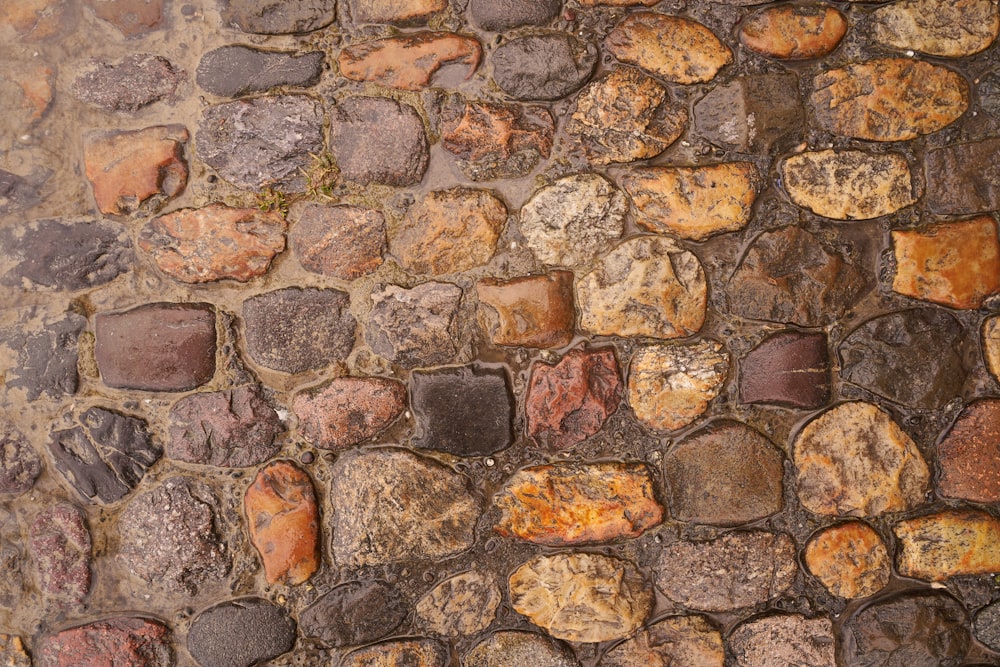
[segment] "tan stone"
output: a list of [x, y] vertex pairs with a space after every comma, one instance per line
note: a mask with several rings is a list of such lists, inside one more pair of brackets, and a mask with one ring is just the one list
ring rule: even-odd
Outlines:
[[63, 35], [74, 22], [74, 11], [76, 3], [70, 0], [17, 0], [0, 4], [0, 26], [10, 26], [26, 41], [37, 41]]
[[341, 667], [447, 667], [451, 664], [449, 648], [435, 639], [397, 639], [383, 642], [355, 650], [343, 656], [336, 664]]
[[508, 346], [520, 346], [542, 348], [562, 347], [570, 343], [574, 335], [575, 313], [573, 297], [573, 273], [568, 271], [555, 271], [550, 273], [537, 276], [527, 276], [506, 281], [490, 278], [480, 280], [477, 284], [477, 292], [480, 303], [478, 312], [481, 326], [489, 335], [494, 344]]
[[983, 351], [987, 367], [995, 379], [1000, 383], [1000, 315], [993, 315], [984, 320], [981, 332]]
[[896, 267], [892, 288], [898, 293], [959, 309], [979, 309], [987, 297], [1000, 292], [1000, 242], [998, 238], [996, 220], [990, 216], [982, 216], [970, 220], [933, 224], [916, 230], [896, 230], [891, 233]]
[[431, 15], [445, 10], [448, 6], [448, 0], [349, 0], [352, 19], [358, 22], [383, 23], [403, 23], [426, 22]]
[[784, 185], [793, 203], [824, 217], [841, 220], [869, 219], [893, 213], [915, 203], [917, 198], [910, 168], [905, 157], [897, 153], [876, 154], [855, 150], [823, 150], [804, 152], [787, 158], [780, 167]]
[[888, 584], [890, 575], [890, 562], [886, 547], [879, 535], [873, 528], [859, 521], [849, 521], [821, 530], [810, 539], [805, 549], [804, 560], [807, 568], [831, 594], [848, 599], [867, 597], [875, 594]]
[[684, 665], [694, 667], [724, 667], [724, 651], [721, 632], [702, 616], [673, 616], [650, 625], [640, 630], [632, 637], [606, 652], [600, 663], [601, 667], [670, 667], [676, 665]]
[[875, 41], [899, 49], [907, 49], [938, 56], [951, 57], [965, 57], [979, 52], [989, 47], [1000, 32], [1000, 10], [992, 0], [901, 0], [878, 8], [871, 16]]
[[703, 340], [688, 344], [650, 346], [638, 350], [633, 357], [628, 375], [628, 402], [639, 421], [650, 428], [665, 430], [675, 430], [692, 423], [702, 414], [721, 389], [728, 373], [729, 355], [720, 343], [712, 340]]
[[656, 167], [636, 168], [623, 176], [622, 183], [637, 208], [636, 222], [650, 231], [669, 234], [701, 242], [716, 234], [741, 230], [750, 220], [753, 204], [762, 185], [760, 176], [755, 166], [747, 161], [696, 167]]
[[611, 31], [605, 41], [606, 49], [620, 61], [635, 65], [649, 73], [671, 82], [683, 84], [702, 83], [712, 80], [722, 67], [733, 61], [732, 51], [716, 37], [709, 28], [693, 20], [651, 12], [639, 12], [631, 14]]
[[940, 473], [937, 486], [942, 496], [984, 503], [1000, 503], [1000, 399], [987, 398], [972, 402], [962, 412], [951, 428], [937, 445], [937, 456]]
[[538, 161], [549, 157], [553, 144], [555, 124], [551, 114], [545, 107], [535, 105], [525, 106], [476, 101], [449, 105], [442, 111], [440, 125], [442, 147], [457, 157], [459, 166], [466, 176], [475, 181], [525, 176], [537, 165]]
[[354, 81], [369, 82], [404, 90], [420, 90], [430, 85], [433, 76], [442, 66], [450, 64], [462, 64], [468, 67], [466, 79], [471, 77], [480, 63], [482, 52], [481, 44], [474, 38], [447, 32], [421, 32], [398, 37], [390, 37], [351, 45], [344, 48], [337, 59], [341, 75]]
[[995, 573], [1000, 571], [1000, 520], [982, 511], [976, 510], [949, 510], [899, 522], [893, 529], [899, 543], [898, 570], [901, 575], [932, 581], [941, 581], [957, 576]]
[[734, 657], [733, 667], [774, 667], [778, 665], [820, 667], [837, 667], [835, 654], [836, 644], [832, 621], [826, 617], [808, 618], [800, 614], [780, 614], [755, 618], [744, 622], [729, 635], [727, 643]]
[[502, 595], [494, 576], [473, 570], [456, 575], [443, 581], [430, 590], [416, 603], [415, 610], [417, 615], [430, 632], [440, 635], [455, 637], [473, 635], [486, 629], [493, 621], [502, 598]]
[[799, 500], [805, 508], [817, 514], [851, 516], [875, 516], [885, 512], [897, 512], [909, 510], [923, 503], [930, 476], [927, 464], [916, 445], [887, 414], [874, 405], [861, 402], [848, 402], [830, 409], [806, 425], [795, 439], [793, 450]]
[[7, 145], [20, 135], [28, 131], [39, 122], [52, 103], [54, 71], [50, 66], [38, 61], [18, 62], [8, 61], [8, 65], [0, 73], [0, 110], [3, 114], [4, 122], [0, 130], [0, 145]]
[[516, 611], [528, 617], [532, 622], [548, 631], [552, 636], [572, 642], [593, 643], [623, 638], [633, 634], [643, 623], [653, 608], [653, 592], [637, 568], [631, 562], [592, 553], [562, 553], [536, 556], [518, 568], [509, 578], [510, 603]]
[[821, 128], [838, 135], [874, 141], [902, 141], [935, 132], [953, 123], [967, 110], [969, 103], [969, 84], [961, 75], [946, 68], [921, 61], [899, 58], [885, 58], [855, 63], [817, 75], [813, 81], [814, 91], [810, 98], [817, 121]]
[[657, 4], [658, 0], [577, 0], [579, 5], [583, 7], [606, 6], [624, 7], [625, 6], [651, 6]]
[[131, 38], [146, 34], [161, 27], [165, 0], [84, 0], [85, 4], [89, 6], [97, 17], [108, 22], [116, 28], [127, 38]]
[[739, 31], [740, 41], [750, 50], [768, 57], [786, 60], [800, 60], [823, 57], [833, 51], [847, 32], [848, 24], [845, 16], [836, 7], [820, 4], [780, 4], [759, 10], [745, 20]]

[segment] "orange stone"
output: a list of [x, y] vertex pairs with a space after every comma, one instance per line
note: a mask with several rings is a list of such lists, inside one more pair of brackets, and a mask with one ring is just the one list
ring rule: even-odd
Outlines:
[[821, 4], [800, 5], [783, 4], [765, 8], [751, 15], [744, 23], [740, 31], [740, 40], [747, 48], [764, 56], [786, 60], [801, 60], [821, 57], [833, 51], [847, 32], [848, 23], [843, 14], [834, 7]]
[[434, 14], [443, 11], [448, 8], [448, 0], [350, 0], [350, 14], [352, 19], [357, 22], [384, 23], [416, 23], [425, 22]]
[[18, 62], [8, 61], [8, 65], [0, 73], [0, 108], [4, 115], [4, 122], [0, 127], [0, 147], [7, 148], [21, 135], [31, 130], [34, 125], [40, 121], [52, 102], [54, 73], [53, 69], [44, 63], [36, 61]]
[[561, 347], [568, 344], [574, 336], [575, 316], [573, 293], [573, 273], [566, 271], [555, 271], [548, 274], [521, 277], [507, 281], [491, 278], [482, 279], [477, 285], [477, 291], [480, 302], [479, 319], [484, 330], [488, 332], [492, 341], [498, 345], [544, 348]]
[[888, 584], [890, 576], [890, 563], [887, 549], [878, 533], [868, 525], [859, 521], [849, 521], [822, 530], [809, 540], [803, 557], [808, 570], [834, 595], [850, 599], [867, 597], [876, 593]]
[[732, 62], [732, 52], [703, 24], [684, 18], [651, 12], [638, 12], [630, 15], [617, 26], [606, 39], [606, 47], [619, 61], [635, 65], [653, 75], [675, 83], [686, 84], [709, 82], [723, 66]]
[[85, 4], [89, 5], [97, 17], [108, 22], [116, 28], [127, 38], [132, 38], [148, 33], [161, 27], [163, 19], [164, 0], [84, 0]]
[[467, 78], [471, 77], [480, 63], [482, 52], [481, 44], [475, 39], [448, 32], [432, 32], [426, 31], [403, 36], [380, 39], [347, 46], [341, 52], [338, 61], [341, 75], [351, 80], [374, 83], [403, 90], [421, 90], [429, 85], [433, 76], [444, 64], [463, 64], [468, 66]]
[[1000, 571], [1000, 520], [983, 511], [975, 510], [948, 510], [937, 513], [901, 521], [893, 529], [899, 543], [898, 570], [901, 575], [931, 581], [942, 581], [956, 576], [988, 574]]
[[0, 4], [0, 26], [11, 26], [23, 38], [29, 41], [38, 41], [61, 35], [71, 27], [75, 17], [73, 11], [76, 3], [70, 0], [11, 0]]

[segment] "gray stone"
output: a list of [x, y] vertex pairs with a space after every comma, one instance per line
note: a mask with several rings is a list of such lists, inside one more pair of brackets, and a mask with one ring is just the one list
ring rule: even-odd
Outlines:
[[192, 621], [187, 640], [188, 650], [202, 667], [250, 667], [279, 656], [292, 650], [296, 639], [295, 623], [283, 608], [261, 598], [244, 598], [215, 605], [204, 611]]
[[835, 667], [835, 640], [831, 621], [826, 618], [808, 619], [796, 613], [759, 618], [743, 623], [731, 633], [728, 643], [735, 657], [735, 664], [739, 667], [770, 667], [776, 665], [808, 665], [812, 667]]
[[459, 310], [462, 297], [462, 288], [449, 283], [428, 282], [409, 289], [391, 285], [372, 293], [373, 304], [364, 336], [373, 352], [405, 368], [425, 367], [439, 365], [452, 361], [460, 354], [464, 345]]
[[1000, 209], [1000, 162], [995, 158], [1000, 152], [1000, 138], [991, 138], [979, 142], [953, 145], [926, 152], [924, 163], [926, 184], [925, 203], [933, 213], [941, 215], [962, 215], [988, 212]]
[[462, 660], [462, 667], [508, 667], [514, 665], [530, 665], [534, 667], [578, 667], [579, 663], [569, 647], [553, 638], [530, 632], [510, 630], [496, 632], [480, 642], [467, 653]]
[[221, 14], [224, 21], [245, 32], [270, 35], [306, 33], [326, 27], [335, 20], [336, 0], [222, 0]]
[[0, 169], [0, 215], [5, 215], [29, 209], [39, 203], [42, 198], [41, 189], [52, 174], [51, 170], [40, 167], [36, 167], [29, 173], [23, 176], [15, 173]]
[[77, 342], [87, 325], [86, 318], [74, 313], [52, 316], [39, 310], [32, 309], [23, 312], [16, 325], [10, 328], [0, 330], [0, 344], [10, 349], [16, 357], [15, 364], [6, 370], [5, 384], [9, 387], [23, 390], [28, 400], [35, 401], [43, 394], [52, 399], [76, 392], [78, 385], [78, 355]]
[[12, 425], [0, 420], [0, 494], [20, 494], [30, 490], [41, 471], [41, 460], [38, 454], [22, 434]]
[[694, 104], [694, 120], [697, 135], [723, 148], [743, 152], [765, 152], [781, 140], [790, 143], [802, 137], [804, 112], [798, 98], [797, 77], [792, 74], [763, 74], [740, 77], [729, 83], [718, 85]]
[[210, 51], [203, 55], [196, 72], [196, 79], [199, 86], [210, 93], [227, 97], [238, 97], [256, 92], [266, 91], [280, 86], [309, 87], [318, 83], [322, 74], [325, 52], [316, 51], [300, 54], [294, 52], [261, 50], [239, 45], [228, 45]]
[[598, 50], [593, 44], [581, 40], [567, 33], [550, 32], [519, 37], [506, 42], [495, 49], [492, 55], [493, 79], [503, 92], [513, 98], [521, 100], [555, 100], [566, 96], [582, 87], [593, 73], [598, 57]]
[[484, 630], [491, 625], [495, 618], [502, 596], [496, 580], [493, 576], [474, 570], [470, 570], [446, 579], [427, 592], [415, 605], [416, 615], [431, 633], [451, 637], [471, 636]]
[[331, 109], [329, 139], [330, 149], [344, 179], [366, 185], [374, 183], [402, 187], [416, 184], [421, 181], [429, 161], [428, 141], [422, 120], [412, 106], [391, 99], [374, 97], [350, 97]]
[[304, 636], [317, 638], [329, 646], [336, 647], [366, 644], [388, 636], [406, 619], [410, 612], [410, 606], [405, 597], [392, 585], [382, 581], [372, 580], [358, 580], [337, 586], [325, 593], [300, 614], [301, 630]]
[[32, 559], [38, 575], [38, 585], [44, 596], [49, 610], [71, 610], [81, 607], [89, 594], [91, 586], [92, 541], [83, 513], [72, 504], [59, 502], [38, 512], [29, 529], [29, 541]]
[[1000, 601], [991, 603], [979, 611], [976, 615], [974, 623], [974, 630], [976, 638], [994, 651], [1000, 651]]
[[80, 100], [109, 112], [133, 113], [149, 105], [173, 95], [180, 84], [185, 80], [187, 75], [161, 56], [140, 53], [131, 55], [116, 63], [97, 60], [91, 62], [81, 75], [77, 77], [71, 88], [72, 94]]
[[484, 30], [496, 32], [501, 32], [525, 25], [541, 25], [553, 19], [559, 12], [562, 6], [562, 0], [471, 0], [469, 9], [474, 23]]

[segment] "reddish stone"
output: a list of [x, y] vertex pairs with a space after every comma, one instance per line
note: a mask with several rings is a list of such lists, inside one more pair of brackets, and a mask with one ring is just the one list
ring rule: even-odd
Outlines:
[[127, 38], [133, 38], [150, 32], [159, 28], [162, 22], [164, 0], [84, 0], [85, 4], [91, 8], [97, 17], [108, 22], [116, 28]]
[[37, 568], [39, 586], [49, 606], [58, 609], [71, 609], [81, 606], [89, 593], [91, 585], [91, 537], [82, 512], [71, 504], [62, 502], [41, 511], [36, 517], [30, 528], [29, 537], [32, 556]]
[[394, 422], [406, 406], [406, 386], [401, 382], [387, 378], [375, 377], [358, 378], [347, 377], [336, 379], [320, 388], [298, 394], [293, 401], [293, 409], [299, 420], [299, 426], [302, 437], [314, 446], [330, 450], [342, 449], [359, 443], [378, 434]]
[[0, 4], [0, 26], [11, 26], [26, 41], [38, 41], [65, 34], [75, 22], [75, 12], [76, 2], [69, 0], [19, 0]]
[[397, 37], [391, 37], [349, 45], [341, 51], [338, 60], [341, 75], [354, 81], [371, 82], [398, 89], [415, 91], [428, 87], [433, 76], [442, 66], [450, 64], [468, 65], [467, 79], [478, 69], [483, 49], [477, 39], [446, 32], [421, 32]]
[[448, 6], [448, 0], [350, 0], [350, 15], [353, 20], [359, 22], [382, 23], [424, 23], [434, 14], [445, 10]]
[[52, 102], [53, 92], [54, 70], [43, 62], [35, 61], [16, 63], [8, 61], [8, 64], [0, 74], [0, 93], [4, 100], [3, 108], [5, 116], [4, 128], [0, 130], [0, 139], [7, 143], [19, 135], [30, 130], [43, 116]]
[[826, 337], [820, 333], [803, 333], [792, 331], [783, 331], [768, 337], [749, 353], [741, 364], [739, 389], [741, 403], [774, 403], [798, 408], [811, 409], [822, 407], [830, 397], [830, 365]]
[[984, 399], [975, 402], [966, 407], [950, 430], [937, 445], [937, 456], [941, 473], [938, 483], [938, 490], [944, 497], [964, 499], [975, 502], [989, 503], [1000, 502], [1000, 399]]
[[169, 667], [174, 665], [170, 630], [158, 621], [135, 617], [118, 617], [94, 622], [69, 629], [42, 638], [38, 643], [35, 653], [35, 667], [106, 667], [110, 665], [128, 665], [132, 667]]
[[479, 317], [483, 329], [488, 332], [493, 343], [498, 345], [549, 348], [561, 347], [568, 344], [574, 336], [575, 316], [573, 293], [573, 273], [568, 271], [555, 271], [548, 274], [522, 277], [506, 281], [490, 278], [479, 281], [477, 291], [480, 302]]
[[848, 25], [846, 17], [835, 7], [818, 4], [801, 5], [783, 4], [765, 8], [753, 14], [745, 21], [740, 30], [740, 41], [750, 50], [769, 57], [786, 60], [798, 60], [822, 57], [835, 49], [846, 33]]
[[328, 206], [312, 202], [303, 202], [292, 207], [290, 215], [293, 225], [289, 234], [289, 245], [302, 266], [308, 271], [350, 281], [373, 272], [383, 263], [383, 256], [387, 248], [386, 226], [384, 217], [380, 211], [351, 206]]

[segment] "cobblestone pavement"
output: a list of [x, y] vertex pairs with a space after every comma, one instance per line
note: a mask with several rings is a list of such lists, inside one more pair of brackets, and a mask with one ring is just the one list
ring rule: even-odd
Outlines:
[[207, 0], [203, 0], [0, 0], [0, 664], [8, 666], [601, 666], [1000, 665], [1000, 246], [994, 212], [1000, 208], [1000, 9], [990, 0], [759, 3], [754, 0]]

